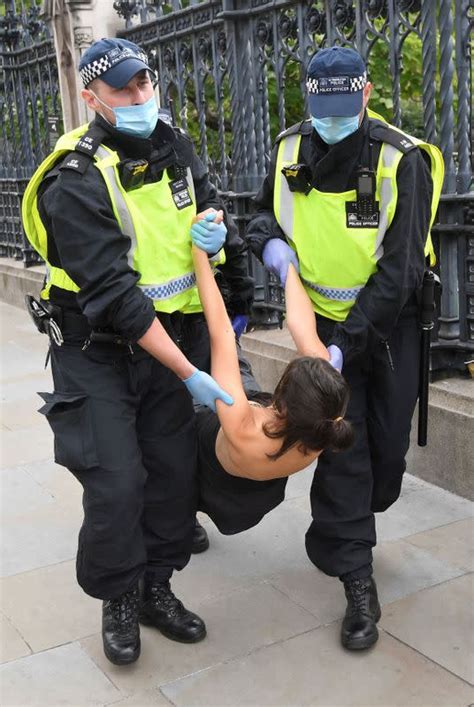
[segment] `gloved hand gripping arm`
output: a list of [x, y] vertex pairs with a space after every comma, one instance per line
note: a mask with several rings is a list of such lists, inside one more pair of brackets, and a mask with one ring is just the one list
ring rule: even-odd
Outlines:
[[212, 377], [192, 365], [178, 347], [168, 335], [159, 320], [155, 318], [146, 333], [138, 340], [138, 344], [163, 364], [170, 369], [180, 378], [196, 401], [211, 408], [215, 412], [215, 401], [220, 400], [229, 405], [233, 404], [232, 398], [216, 383]]
[[285, 287], [290, 262], [295, 268], [296, 272], [299, 272], [299, 263], [295, 252], [287, 243], [279, 238], [273, 238], [268, 240], [263, 250], [262, 256], [265, 267], [276, 276], [278, 277], [283, 287]]
[[[227, 229], [223, 221], [218, 219], [223, 217], [222, 212], [218, 212], [213, 209], [210, 209], [197, 216], [198, 220], [192, 225], [190, 231], [193, 244], [210, 255], [217, 253], [224, 245], [227, 233]], [[218, 214], [221, 214], [219, 218]]]

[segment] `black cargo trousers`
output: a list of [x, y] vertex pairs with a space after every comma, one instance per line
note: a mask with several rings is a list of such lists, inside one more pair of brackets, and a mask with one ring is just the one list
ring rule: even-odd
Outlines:
[[42, 409], [54, 432], [55, 461], [69, 469], [83, 486], [84, 519], [79, 535], [76, 578], [86, 593], [100, 599], [113, 598], [132, 588], [146, 570], [161, 581], [168, 580], [174, 569], [181, 569], [189, 562], [197, 498], [197, 440], [192, 400], [183, 384], [176, 375], [136, 345], [132, 355], [127, 348], [108, 344], [92, 344], [84, 351], [80, 341], [72, 341], [65, 331], [66, 344], [58, 348], [53, 344], [51, 358], [55, 392], [43, 395], [47, 404]]
[[[354, 445], [347, 451], [337, 453], [326, 451], [320, 456], [311, 489], [312, 522], [306, 534], [306, 550], [311, 561], [326, 574], [347, 579], [368, 577], [372, 572], [372, 549], [376, 543], [375, 513], [384, 511], [398, 499], [400, 493], [403, 474], [406, 467], [405, 456], [408, 449], [411, 423], [418, 392], [420, 345], [420, 332], [417, 315], [414, 311], [400, 318], [387, 342], [378, 342], [371, 354], [363, 355], [345, 365], [342, 372], [350, 388], [350, 400], [346, 416], [353, 426], [355, 437]], [[334, 323], [330, 320], [317, 316], [318, 334], [324, 342], [329, 342]]]

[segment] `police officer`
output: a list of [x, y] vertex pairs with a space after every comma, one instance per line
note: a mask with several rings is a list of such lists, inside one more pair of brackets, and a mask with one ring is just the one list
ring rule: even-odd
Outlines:
[[[174, 569], [183, 569], [190, 557], [196, 505], [196, 440], [192, 398], [213, 408], [217, 398], [231, 405], [232, 401], [212, 378], [189, 361], [178, 345], [186, 339], [188, 348], [197, 358], [206, 344], [200, 323], [203, 319], [192, 266], [191, 239], [205, 249], [216, 264], [226, 261], [229, 279], [245, 284], [241, 266], [243, 243], [215, 217], [221, 206], [189, 139], [159, 118], [146, 56], [136, 45], [125, 40], [103, 39], [92, 45], [81, 58], [80, 71], [84, 84], [83, 99], [96, 114], [95, 121], [64, 135], [31, 179], [22, 202], [25, 232], [49, 266], [41, 300], [63, 332], [64, 344], [52, 343], [51, 352], [54, 392], [42, 394], [46, 404], [42, 407], [55, 434], [55, 461], [69, 468], [83, 486], [84, 521], [79, 536], [77, 575], [79, 584], [90, 595], [103, 600], [103, 638], [105, 655], [115, 664], [126, 664], [138, 659], [140, 647], [138, 618], [175, 641], [194, 642], [204, 639], [205, 623], [174, 596], [169, 581]], [[202, 220], [191, 228], [192, 218], [201, 211]], [[143, 577], [143, 593], [139, 595], [138, 583]]]
[[409, 136], [366, 111], [371, 89], [362, 57], [350, 48], [334, 47], [318, 51], [309, 62], [306, 87], [311, 119], [300, 122], [279, 135], [272, 156], [269, 172], [256, 199], [258, 210], [247, 231], [253, 251], [284, 284], [289, 262], [296, 264], [317, 316], [318, 333], [325, 343], [331, 363], [343, 373], [352, 390], [347, 416], [355, 431], [356, 442], [348, 452], [322, 454], [311, 488], [312, 523], [306, 535], [306, 548], [311, 561], [326, 574], [342, 579], [348, 604], [340, 638], [347, 649], [364, 649], [377, 642], [380, 608], [372, 572], [372, 549], [376, 542], [374, 513], [386, 510], [399, 496], [409, 443], [410, 425], [417, 397], [420, 337], [417, 300], [428, 255], [433, 262], [433, 250], [429, 233], [440, 194], [443, 177], [443, 162], [438, 149]]

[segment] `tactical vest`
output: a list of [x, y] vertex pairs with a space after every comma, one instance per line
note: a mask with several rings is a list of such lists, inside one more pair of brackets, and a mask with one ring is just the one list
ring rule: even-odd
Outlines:
[[[418, 146], [430, 156], [433, 191], [431, 208], [430, 230], [434, 220], [443, 183], [444, 167], [442, 156], [437, 147], [407, 135], [396, 128], [378, 120], [378, 126], [384, 136], [376, 170], [376, 187], [375, 200], [378, 204], [378, 216], [373, 223], [358, 221], [350, 206], [357, 198], [356, 189], [339, 193], [323, 192], [312, 187], [308, 194], [290, 191], [286, 178], [282, 175], [282, 168], [297, 164], [302, 134], [291, 128], [280, 137], [275, 172], [274, 197], [273, 203], [275, 216], [287, 239], [298, 255], [301, 279], [317, 313], [337, 321], [345, 320], [359, 293], [369, 278], [377, 269], [377, 262], [382, 257], [384, 236], [391, 224], [396, 210], [398, 193], [396, 177], [399, 164], [404, 154]], [[435, 259], [431, 236], [428, 232], [425, 253], [433, 266]], [[371, 118], [370, 127], [376, 125]]]
[[[84, 125], [61, 136], [52, 152], [37, 169], [27, 186], [22, 203], [22, 216], [25, 232], [32, 245], [46, 262], [47, 268], [46, 284], [41, 294], [43, 299], [48, 299], [51, 285], [77, 294], [79, 288], [63, 269], [51, 265], [48, 261], [47, 234], [39, 214], [37, 200], [38, 189], [45, 175], [67, 154], [71, 153], [65, 167], [73, 168], [83, 159], [89, 148], [94, 168], [98, 169], [106, 185], [115, 217], [122, 233], [130, 239], [131, 245], [127, 256], [130, 267], [141, 275], [137, 285], [147, 297], [152, 299], [156, 311], [170, 313], [176, 311], [187, 313], [202, 312], [202, 307], [198, 293], [192, 259], [190, 231], [192, 220], [196, 213], [196, 201], [191, 170], [187, 167], [186, 178], [188, 190], [184, 208], [178, 209], [170, 185], [173, 180], [166, 168], [160, 181], [144, 184], [140, 187], [128, 192], [123, 188], [118, 171], [120, 159], [118, 153], [102, 144], [94, 145], [94, 141], [88, 137], [88, 126]], [[211, 259], [213, 264], [225, 263], [224, 249]]]

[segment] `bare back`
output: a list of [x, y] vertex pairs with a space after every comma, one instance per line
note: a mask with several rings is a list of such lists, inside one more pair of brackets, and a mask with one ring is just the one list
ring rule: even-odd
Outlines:
[[[249, 403], [241, 382], [234, 332], [205, 253], [194, 246], [192, 250], [199, 293], [208, 325], [211, 347], [211, 371], [213, 378], [233, 397], [233, 404], [229, 406], [216, 399], [216, 410], [221, 426], [216, 439], [215, 452], [218, 460], [226, 472], [232, 475], [258, 480], [268, 480], [288, 476], [303, 469], [316, 459], [320, 451], [305, 454], [295, 445], [274, 461], [269, 456], [278, 452], [282, 443], [282, 439], [272, 439], [265, 434], [263, 426], [277, 420], [274, 408], [256, 407]], [[295, 270], [288, 274], [285, 292], [294, 310], [299, 310], [299, 318], [306, 307], [306, 324], [310, 323], [316, 340], [315, 318], [308, 299]]]
[[225, 471], [232, 475], [261, 480], [266, 480], [288, 476], [305, 468], [319, 456], [320, 452], [316, 451], [305, 454], [296, 447], [293, 447], [275, 460], [270, 459], [268, 455], [274, 455], [280, 448], [282, 440], [269, 438], [265, 433], [263, 428], [265, 424], [271, 423], [276, 416], [271, 408], [251, 406], [251, 413], [253, 420], [237, 435], [233, 434], [228, 437], [221, 426], [217, 435], [215, 447], [216, 456]]

